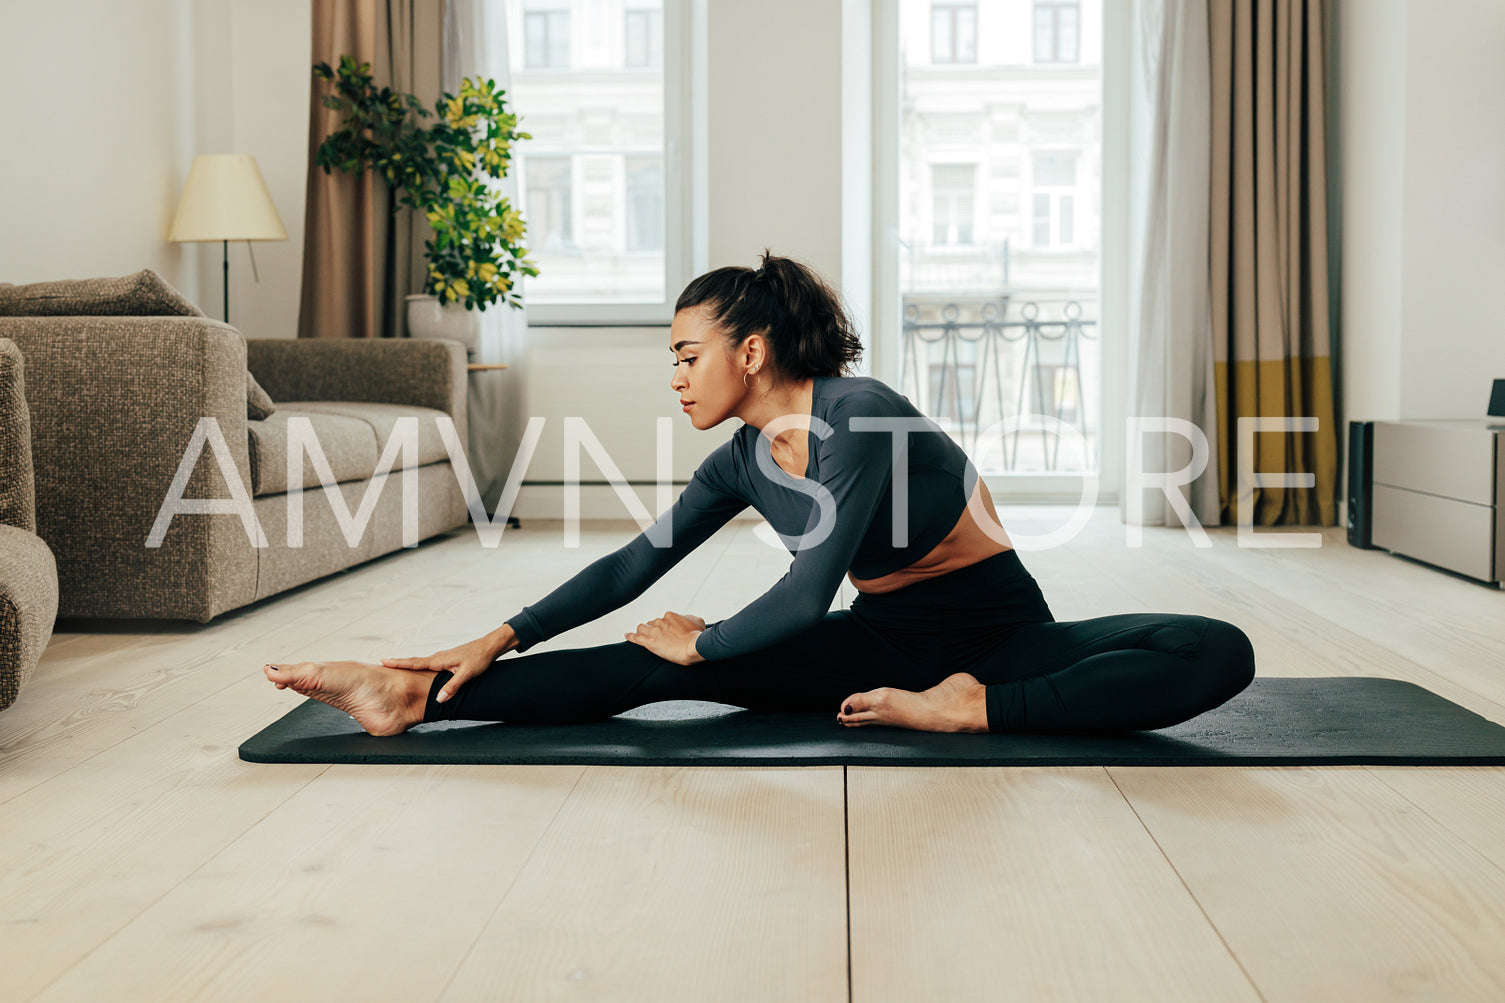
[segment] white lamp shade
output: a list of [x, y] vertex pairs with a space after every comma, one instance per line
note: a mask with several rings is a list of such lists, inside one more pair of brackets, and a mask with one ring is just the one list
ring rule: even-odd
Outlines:
[[168, 236], [170, 242], [241, 240], [287, 240], [287, 235], [253, 156], [236, 154], [197, 155], [194, 160]]

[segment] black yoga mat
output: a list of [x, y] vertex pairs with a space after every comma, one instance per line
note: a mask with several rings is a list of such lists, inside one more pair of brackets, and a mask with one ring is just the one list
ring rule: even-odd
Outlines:
[[567, 725], [533, 725], [456, 721], [421, 724], [397, 736], [371, 737], [347, 714], [311, 698], [239, 746], [240, 759], [258, 763], [584, 764], [657, 766], [880, 765], [931, 766], [1062, 765], [1494, 765], [1505, 764], [1505, 728], [1418, 685], [1379, 677], [1260, 677], [1227, 703], [1181, 724], [1158, 730], [1101, 734], [942, 734], [876, 726], [849, 729], [835, 722], [835, 713], [757, 713], [717, 703], [674, 701], [646, 705], [603, 722]]

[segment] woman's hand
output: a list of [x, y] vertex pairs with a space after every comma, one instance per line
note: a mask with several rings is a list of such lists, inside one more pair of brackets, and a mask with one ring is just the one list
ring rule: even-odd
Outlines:
[[638, 631], [624, 634], [626, 639], [647, 648], [655, 654], [681, 665], [689, 665], [706, 660], [695, 651], [694, 644], [696, 637], [707, 627], [703, 618], [667, 611], [663, 617], [638, 625]]
[[[426, 657], [382, 658], [382, 664], [387, 667], [433, 671], [448, 670], [453, 674], [436, 697], [437, 702], [445, 702], [466, 682], [485, 671], [503, 651], [511, 646], [493, 631], [486, 636]], [[505, 629], [510, 635], [510, 626]]]

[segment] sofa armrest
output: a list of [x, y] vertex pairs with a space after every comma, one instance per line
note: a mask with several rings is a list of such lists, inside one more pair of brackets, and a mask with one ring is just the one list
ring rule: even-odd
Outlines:
[[0, 525], [0, 711], [12, 705], [35, 668], [53, 632], [58, 605], [58, 578], [54, 556], [42, 539], [18, 527]]
[[[61, 616], [171, 617], [203, 620], [254, 599], [257, 556], [239, 516], [225, 513], [175, 515], [160, 548], [145, 544], [201, 417], [214, 417], [248, 496], [251, 485], [246, 411], [245, 340], [237, 329], [210, 318], [69, 316], [0, 318], [0, 336], [12, 339], [24, 355], [36, 485], [37, 533], [51, 547], [58, 564]], [[226, 499], [233, 497], [210, 448], [205, 446], [183, 491], [183, 498]]]
[[461, 442], [466, 442], [467, 374], [467, 352], [460, 342], [441, 339], [388, 338], [338, 339], [275, 339], [247, 339], [247, 366], [274, 401], [364, 401], [426, 407], [444, 411], [453, 418]]

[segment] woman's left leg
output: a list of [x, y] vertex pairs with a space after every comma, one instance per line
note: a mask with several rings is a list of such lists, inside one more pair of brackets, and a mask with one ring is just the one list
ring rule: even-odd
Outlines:
[[433, 698], [453, 674], [443, 670], [432, 681], [422, 720], [426, 722], [457, 719], [538, 723], [573, 723], [602, 720], [643, 704], [666, 700], [703, 700], [725, 703], [760, 711], [823, 711], [836, 715], [841, 699], [855, 690], [885, 684], [912, 687], [932, 686], [946, 673], [943, 666], [896, 643], [847, 610], [835, 610], [805, 630], [765, 648], [737, 656], [683, 666], [660, 657], [640, 645], [629, 642], [502, 656], [487, 671], [463, 684], [452, 699], [440, 705]]
[[1177, 724], [1224, 703], [1245, 688], [1255, 675], [1253, 647], [1241, 629], [1224, 621], [1190, 614], [1130, 613], [1081, 620], [1029, 623], [1018, 628], [993, 650], [958, 670], [970, 672], [985, 686], [989, 732], [1040, 732], [1155, 729]]

